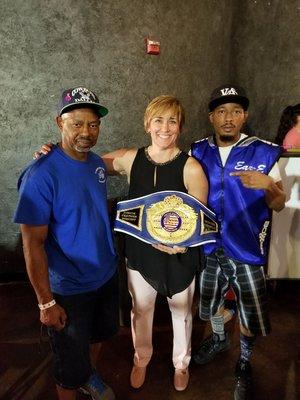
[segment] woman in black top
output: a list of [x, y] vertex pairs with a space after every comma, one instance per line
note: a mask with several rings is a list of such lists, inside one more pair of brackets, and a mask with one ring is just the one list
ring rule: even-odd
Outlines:
[[[192, 314], [191, 310], [195, 281], [195, 274], [199, 264], [199, 248], [168, 247], [161, 244], [150, 245], [126, 234], [125, 251], [127, 262], [128, 284], [133, 304], [131, 316], [131, 325], [135, 351], [133, 368], [131, 374], [131, 385], [135, 388], [141, 387], [145, 380], [146, 368], [152, 356], [152, 332], [153, 316], [157, 292], [166, 295], [171, 313], [174, 335], [173, 345], [174, 385], [177, 390], [183, 390], [187, 387], [189, 378], [188, 367], [191, 355]], [[151, 138], [151, 146], [144, 148], [138, 149], [120, 149], [103, 157], [110, 172], [126, 174], [129, 181], [129, 198], [135, 198], [155, 192], [166, 190], [174, 190], [189, 193], [206, 205], [208, 188], [206, 177], [199, 163], [178, 148], [177, 143], [180, 132], [184, 122], [184, 111], [178, 100], [171, 96], [159, 96], [150, 102], [146, 110], [144, 118], [144, 124], [146, 132]]]

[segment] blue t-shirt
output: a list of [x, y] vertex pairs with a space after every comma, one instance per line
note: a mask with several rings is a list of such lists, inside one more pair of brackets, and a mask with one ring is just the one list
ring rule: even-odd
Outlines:
[[51, 290], [55, 293], [66, 295], [92, 291], [100, 287], [112, 277], [116, 269], [116, 258], [107, 207], [106, 176], [106, 170], [102, 159], [92, 152], [88, 152], [88, 160], [84, 162], [72, 159], [56, 146], [49, 154], [33, 162], [24, 170], [19, 179], [18, 186], [20, 196], [13, 222], [30, 225], [48, 225], [48, 234], [45, 244], [48, 261], [49, 275]]

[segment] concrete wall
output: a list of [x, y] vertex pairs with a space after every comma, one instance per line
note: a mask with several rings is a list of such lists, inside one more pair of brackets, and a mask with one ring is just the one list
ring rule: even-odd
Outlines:
[[[62, 89], [78, 85], [85, 85], [95, 90], [111, 112], [103, 121], [102, 132], [96, 151], [103, 152], [125, 146], [138, 146], [148, 143], [142, 126], [143, 112], [150, 99], [160, 94], [169, 93], [180, 97], [187, 110], [187, 123], [182, 145], [187, 148], [189, 143], [207, 133], [206, 103], [211, 89], [229, 77], [231, 25], [233, 0], [151, 0], [102, 0], [0, 0], [0, 85], [1, 101], [0, 210], [0, 274], [23, 270], [20, 252], [19, 228], [11, 222], [17, 199], [16, 182], [21, 170], [31, 159], [33, 151], [42, 143], [49, 140], [56, 141], [58, 136], [53, 120], [58, 97]], [[145, 54], [144, 38], [148, 35], [153, 35], [161, 41], [161, 56], [150, 56]], [[110, 195], [115, 196], [126, 191], [125, 183], [113, 178], [109, 186]]]
[[281, 113], [287, 105], [300, 103], [300, 32], [299, 28], [300, 12], [300, 0], [257, 0], [251, 1], [239, 0], [234, 3], [233, 11], [232, 42], [230, 62], [231, 66], [231, 80], [237, 82], [246, 87], [250, 100], [250, 116], [249, 121], [250, 129], [258, 136], [271, 140], [275, 138]]
[[[287, 105], [299, 102], [300, 77], [299, 31], [298, 26], [300, 10], [299, 0], [182, 0], [58, 0], [0, 0], [0, 114], [1, 134], [0, 174], [0, 273], [23, 270], [18, 228], [11, 221], [17, 198], [16, 182], [21, 170], [30, 160], [33, 152], [40, 144], [49, 140], [55, 141], [59, 138], [53, 121], [58, 97], [62, 89], [78, 85], [85, 85], [95, 90], [111, 112], [103, 121], [101, 136], [96, 150], [101, 153], [124, 146], [139, 146], [148, 143], [142, 124], [143, 112], [149, 100], [159, 94], [168, 93], [179, 96], [187, 110], [187, 124], [182, 140], [184, 149], [195, 139], [206, 135], [209, 130], [206, 114], [207, 99], [212, 89], [225, 81], [231, 81], [245, 86], [251, 99], [249, 126], [258, 136], [274, 139], [281, 110]], [[161, 56], [150, 56], [145, 54], [144, 37], [152, 35], [161, 41]], [[125, 181], [114, 177], [109, 184], [110, 196], [126, 193]]]

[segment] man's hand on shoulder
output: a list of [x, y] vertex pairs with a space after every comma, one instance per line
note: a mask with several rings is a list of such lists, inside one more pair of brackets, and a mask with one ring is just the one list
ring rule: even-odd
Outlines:
[[33, 154], [33, 158], [36, 159], [38, 159], [42, 154], [46, 155], [50, 152], [52, 151], [53, 143], [49, 142], [50, 143], [43, 144], [39, 150], [34, 152]]

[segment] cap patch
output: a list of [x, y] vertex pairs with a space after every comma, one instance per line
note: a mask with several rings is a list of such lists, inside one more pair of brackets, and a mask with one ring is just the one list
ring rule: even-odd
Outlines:
[[72, 98], [70, 94], [71, 93], [67, 93], [66, 97], [65, 95], [65, 100], [69, 102], [70, 100], [71, 102]]
[[223, 96], [234, 95], [238, 95], [237, 90], [236, 92], [235, 88], [231, 87], [233, 88], [227, 88], [221, 89], [221, 95]]

